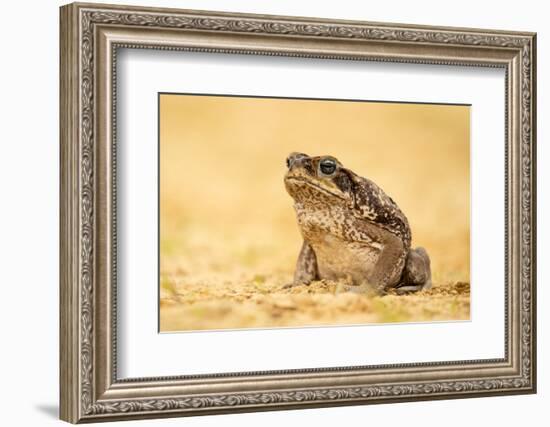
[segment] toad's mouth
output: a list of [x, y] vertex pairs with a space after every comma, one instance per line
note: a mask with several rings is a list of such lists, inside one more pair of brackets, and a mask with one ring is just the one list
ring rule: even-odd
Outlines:
[[299, 184], [304, 184], [314, 188], [324, 194], [341, 199], [341, 200], [346, 201], [346, 198], [342, 195], [325, 188], [314, 182], [305, 178], [301, 177], [287, 176], [284, 181], [291, 182], [295, 182]]

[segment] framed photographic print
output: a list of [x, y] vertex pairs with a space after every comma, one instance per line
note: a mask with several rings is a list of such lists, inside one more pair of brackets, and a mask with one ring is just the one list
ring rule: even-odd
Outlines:
[[84, 422], [527, 393], [536, 392], [536, 311], [535, 34], [529, 33], [88, 4], [73, 4], [61, 7], [61, 347], [60, 352], [61, 418], [72, 423]]

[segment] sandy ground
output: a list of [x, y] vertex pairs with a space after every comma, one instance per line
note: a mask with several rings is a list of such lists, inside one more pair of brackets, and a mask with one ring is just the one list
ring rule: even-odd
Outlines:
[[[468, 320], [470, 311], [469, 142], [469, 107], [402, 104], [347, 103], [178, 96], [161, 96], [160, 164], [160, 331], [250, 328], [363, 323]], [[375, 181], [395, 200], [407, 216], [411, 225], [414, 246], [424, 246], [431, 256], [434, 289], [413, 295], [372, 297], [346, 292], [336, 283], [316, 282], [309, 286], [282, 289], [291, 281], [296, 260], [302, 243], [290, 197], [284, 192], [285, 157], [292, 151], [333, 155], [354, 171]]]
[[[368, 296], [351, 292], [342, 284], [320, 280], [311, 284], [285, 288], [292, 279], [295, 260], [299, 249], [299, 233], [294, 229], [296, 244], [293, 250], [286, 250], [287, 239], [274, 239], [263, 227], [253, 230], [245, 226], [239, 228], [240, 233], [219, 229], [213, 225], [211, 229], [202, 231], [196, 228], [185, 231], [171, 233], [172, 240], [164, 246], [160, 285], [160, 330], [164, 332], [215, 329], [290, 327], [345, 324], [468, 320], [470, 313], [470, 285], [463, 279], [466, 274], [459, 269], [453, 271], [451, 262], [445, 271], [440, 261], [435, 260], [434, 284], [431, 290], [405, 295]], [[218, 230], [220, 234], [217, 239], [211, 238]], [[253, 244], [249, 236], [257, 236]]]
[[238, 287], [231, 284], [219, 286], [195, 285], [171, 292], [164, 287], [161, 303], [161, 331], [174, 331], [218, 329], [288, 327], [323, 325], [412, 322], [451, 320], [469, 320], [470, 296], [469, 284], [461, 282], [439, 285], [429, 290], [412, 295], [387, 295], [379, 297], [370, 297], [340, 289], [339, 284], [321, 281], [286, 289], [273, 282], [266, 283], [261, 276]]

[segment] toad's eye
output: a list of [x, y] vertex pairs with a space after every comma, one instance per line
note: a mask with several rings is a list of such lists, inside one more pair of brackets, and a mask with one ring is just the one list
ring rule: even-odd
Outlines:
[[332, 175], [336, 170], [336, 163], [333, 159], [327, 158], [322, 160], [321, 161], [319, 165], [320, 171], [325, 175]]
[[286, 165], [289, 170], [291, 165], [290, 161], [290, 158], [287, 157], [286, 160]]

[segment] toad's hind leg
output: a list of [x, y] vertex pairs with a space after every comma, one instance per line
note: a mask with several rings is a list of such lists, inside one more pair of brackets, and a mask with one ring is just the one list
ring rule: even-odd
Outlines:
[[407, 257], [404, 270], [399, 284], [395, 288], [398, 293], [416, 292], [425, 289], [430, 289], [432, 285], [430, 259], [427, 252], [424, 248], [420, 247], [415, 249], [411, 249]]

